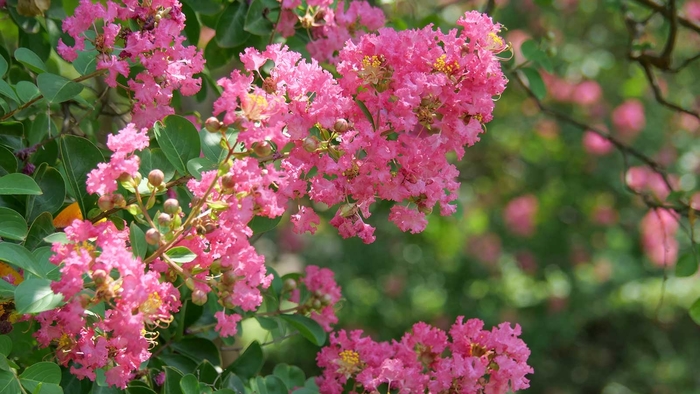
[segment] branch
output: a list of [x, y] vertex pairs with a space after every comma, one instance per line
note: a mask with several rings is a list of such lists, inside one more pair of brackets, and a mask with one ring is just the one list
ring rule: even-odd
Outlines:
[[[627, 156], [632, 156], [652, 169], [653, 171], [661, 176], [664, 183], [670, 191], [675, 191], [669, 179], [668, 175], [664, 167], [654, 160], [638, 150], [626, 144], [612, 135], [596, 127], [575, 119], [567, 114], [563, 113], [544, 105], [543, 103], [525, 83], [518, 73], [510, 73], [515, 77], [515, 81], [522, 87], [530, 98], [534, 100], [541, 112], [554, 118], [574, 126], [584, 131], [590, 131], [595, 133], [604, 138], [614, 145], [617, 150], [620, 151], [627, 167]], [[660, 208], [672, 210], [684, 216], [688, 216], [691, 211], [694, 216], [700, 214], [700, 211], [694, 209], [680, 200], [677, 205], [673, 206], [658, 202], [646, 195], [627, 187], [631, 192], [642, 197], [645, 204], [650, 208]]]
[[[40, 95], [35, 98], [13, 110], [4, 115], [0, 119], [1, 122], [13, 116], [17, 113], [27, 108], [42, 99], [44, 95]], [[88, 74], [84, 75], [80, 77], [73, 79], [73, 81], [78, 83], [94, 77], [99, 76], [106, 73], [108, 70], [98, 70]]]
[[633, 0], [638, 3], [643, 5], [661, 14], [666, 18], [677, 18], [678, 24], [683, 26], [700, 34], [700, 25], [699, 25], [692, 21], [676, 14], [675, 17], [670, 14], [675, 14], [675, 9], [673, 12], [667, 7], [663, 4], [661, 4], [654, 0]]

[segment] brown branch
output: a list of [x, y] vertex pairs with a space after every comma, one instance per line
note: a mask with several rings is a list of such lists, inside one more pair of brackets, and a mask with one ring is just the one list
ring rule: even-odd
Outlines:
[[654, 74], [650, 64], [642, 61], [638, 60], [640, 64], [643, 68], [648, 82], [652, 89], [656, 101], [665, 106], [676, 111], [685, 113], [693, 116], [700, 119], [700, 112], [695, 111], [682, 107], [677, 104], [672, 103], [667, 100], [664, 96]]
[[[654, 0], [635, 0], [636, 2], [645, 6], [661, 14], [666, 18], [673, 18], [675, 17], [671, 15], [672, 11], [668, 7]], [[677, 20], [679, 25], [683, 26], [700, 34], [700, 26], [694, 22], [681, 16], [676, 15]], [[673, 12], [675, 15], [675, 10]]]
[[[625, 163], [625, 167], [628, 167], [628, 162], [627, 155], [633, 157], [646, 165], [656, 173], [660, 175], [671, 193], [674, 189], [664, 167], [654, 160], [638, 150], [626, 144], [609, 133], [598, 128], [573, 118], [565, 113], [560, 112], [545, 105], [524, 82], [518, 73], [514, 73], [515, 80], [525, 91], [530, 98], [534, 100], [541, 112], [554, 118], [574, 126], [578, 128], [582, 131], [590, 131], [597, 134], [612, 143], [615, 147], [622, 155]], [[628, 187], [625, 182], [626, 188], [634, 194], [641, 196], [645, 204], [650, 208], [660, 208], [672, 210], [683, 216], [688, 216], [690, 211], [693, 211], [695, 215], [700, 214], [700, 211], [692, 209], [689, 205], [679, 200], [677, 205], [667, 205], [662, 202], [659, 202], [647, 195], [639, 192]]]

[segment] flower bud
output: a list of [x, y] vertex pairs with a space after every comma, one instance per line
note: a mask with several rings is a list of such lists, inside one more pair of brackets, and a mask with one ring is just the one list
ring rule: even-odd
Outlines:
[[94, 271], [92, 275], [93, 281], [94, 281], [96, 286], [99, 286], [105, 283], [107, 277], [107, 273], [105, 270], [99, 269]]
[[128, 173], [124, 172], [125, 173], [121, 173], [119, 177], [117, 178], [118, 182], [123, 183], [129, 182], [132, 180], [132, 176]]
[[155, 187], [159, 186], [163, 183], [164, 179], [164, 174], [161, 170], [157, 169], [153, 169], [148, 175], [148, 180], [151, 185]]
[[268, 142], [266, 141], [262, 141], [264, 142], [255, 143], [253, 146], [253, 150], [255, 154], [261, 157], [269, 156], [272, 152], [272, 148]]
[[126, 205], [126, 201], [124, 197], [120, 194], [116, 193], [118, 194], [113, 194], [111, 198], [112, 204], [116, 207], [120, 208], [124, 208]]
[[294, 279], [290, 278], [289, 278], [285, 280], [283, 284], [283, 291], [287, 292], [293, 290], [297, 288], [297, 283]]
[[221, 184], [224, 189], [233, 189], [235, 186], [235, 180], [234, 180], [232, 175], [228, 174], [221, 177]]
[[136, 172], [132, 177], [134, 186], [136, 186], [136, 187], [141, 183], [142, 179], [142, 175], [138, 172]]
[[163, 227], [167, 227], [171, 224], [172, 220], [172, 216], [166, 213], [162, 213], [158, 215], [157, 220], [158, 224]]
[[227, 270], [222, 276], [222, 282], [228, 284], [232, 284], [236, 282], [237, 276], [234, 270]]
[[213, 133], [218, 133], [223, 125], [216, 117], [209, 117], [205, 122], [205, 128], [208, 132]]
[[321, 301], [317, 299], [315, 299], [312, 303], [312, 305], [313, 309], [317, 310], [321, 309], [322, 305]]
[[221, 269], [221, 263], [220, 259], [217, 259], [212, 262], [209, 268], [210, 270], [213, 274], [217, 274], [220, 273]]
[[223, 303], [223, 306], [226, 308], [230, 309], [234, 309], [236, 306], [233, 301], [232, 297], [230, 295], [222, 299]]
[[311, 153], [315, 152], [318, 149], [319, 145], [319, 141], [313, 136], [309, 136], [304, 139], [304, 140], [302, 144], [303, 149], [308, 152]]
[[201, 290], [197, 289], [192, 292], [192, 296], [191, 296], [193, 304], [200, 306], [206, 304], [207, 300], [207, 293]]
[[155, 229], [151, 228], [145, 233], [146, 242], [151, 245], [157, 245], [160, 243], [161, 235], [159, 231]]
[[324, 294], [321, 298], [321, 303], [325, 306], [329, 305], [332, 303], [332, 299], [330, 295], [328, 294]]
[[194, 279], [191, 277], [189, 277], [185, 279], [185, 284], [190, 290], [194, 290], [195, 286]]
[[178, 200], [173, 198], [169, 198], [171, 199], [167, 199], [164, 203], [164, 211], [169, 214], [173, 215], [177, 213], [178, 213], [180, 207], [179, 204]]
[[99, 208], [103, 211], [107, 211], [113, 208], [114, 204], [112, 200], [112, 196], [108, 195], [103, 195], [101, 196], [100, 196], [97, 203]]
[[349, 129], [349, 124], [347, 120], [342, 118], [338, 119], [337, 119], [334, 125], [334, 131], [335, 131], [342, 134], [343, 133], [347, 132]]

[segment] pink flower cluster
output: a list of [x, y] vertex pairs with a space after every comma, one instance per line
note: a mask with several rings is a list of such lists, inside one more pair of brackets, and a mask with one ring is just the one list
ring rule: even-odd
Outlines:
[[[66, 60], [72, 62], [77, 58], [79, 52], [85, 49], [86, 41], [90, 42], [98, 52], [97, 70], [108, 70], [106, 81], [109, 86], [116, 87], [118, 74], [128, 78], [132, 68], [137, 64], [145, 68], [127, 83], [135, 101], [132, 113], [132, 121], [139, 127], [151, 127], [154, 122], [174, 113], [170, 103], [175, 90], [186, 96], [195, 94], [201, 88], [201, 79], [193, 76], [203, 70], [204, 60], [201, 52], [194, 46], [183, 46], [185, 38], [180, 35], [185, 25], [185, 17], [181, 10], [181, 3], [175, 0], [156, 0], [145, 2], [134, 0], [124, 0], [119, 3], [109, 0], [104, 4], [86, 0], [81, 0], [73, 16], [66, 18], [62, 25], [63, 31], [76, 41], [72, 47], [59, 40], [57, 51]], [[139, 27], [135, 31], [126, 27], [130, 22]], [[100, 32], [95, 25], [103, 25]], [[87, 32], [94, 29], [94, 35]]]
[[[80, 378], [95, 379], [96, 369], [104, 369], [108, 384], [124, 388], [135, 375], [141, 364], [150, 358], [150, 348], [155, 345], [156, 329], [171, 322], [172, 316], [180, 307], [179, 292], [168, 282], [161, 282], [159, 273], [149, 270], [139, 258], [135, 258], [127, 245], [129, 238], [129, 229], [117, 230], [111, 221], [94, 225], [87, 221], [76, 221], [65, 229], [69, 243], [55, 243], [52, 248], [54, 254], [51, 258], [51, 262], [60, 266], [61, 280], [52, 283], [52, 290], [63, 295], [66, 304], [59, 308], [39, 314], [36, 318], [40, 326], [35, 335], [40, 346], [56, 345], [56, 358], [63, 365], [70, 366], [71, 373]], [[99, 305], [110, 305], [103, 315], [98, 312]]]
[[301, 284], [305, 285], [307, 296], [302, 299], [301, 295], [302, 293], [299, 288], [294, 289], [290, 294], [290, 300], [299, 304], [298, 313], [306, 315], [307, 314], [324, 328], [328, 332], [332, 331], [331, 325], [337, 324], [338, 319], [335, 313], [335, 304], [342, 298], [341, 289], [337, 284], [334, 278], [334, 273], [329, 269], [311, 265], [306, 267], [305, 274], [301, 279]]
[[[630, 167], [625, 176], [626, 184], [634, 191], [638, 193], [651, 193], [658, 201], [665, 201], [671, 191], [661, 175], [648, 167], [644, 166], [636, 166], [634, 167]], [[674, 177], [670, 177], [670, 181], [673, 183], [678, 179]]]
[[512, 328], [509, 323], [503, 323], [489, 331], [483, 329], [483, 322], [477, 318], [463, 321], [463, 317], [459, 317], [449, 331], [450, 340], [445, 332], [424, 323], [418, 323], [399, 341], [377, 343], [370, 338], [362, 336], [362, 331], [340, 332], [330, 337], [330, 345], [322, 349], [317, 356], [317, 363], [324, 371], [317, 381], [320, 392], [331, 394], [342, 393], [345, 385], [350, 383], [355, 393], [372, 393], [390, 391], [407, 394], [426, 393], [504, 394], [529, 387], [529, 381], [525, 376], [534, 370], [526, 363], [531, 351], [519, 337], [521, 330], [519, 324]]
[[296, 26], [301, 24], [301, 28], [308, 30], [311, 40], [307, 45], [307, 49], [313, 58], [322, 62], [337, 63], [337, 55], [347, 40], [356, 40], [367, 32], [374, 32], [385, 25], [385, 15], [380, 8], [374, 7], [365, 1], [350, 1], [347, 10], [342, 3], [336, 9], [333, 5], [333, 1], [321, 0], [306, 1], [303, 8], [300, 0], [281, 0], [282, 9], [277, 29], [283, 37], [289, 37], [294, 35]]
[[[388, 29], [362, 36], [358, 43], [348, 42], [339, 55], [338, 72], [343, 76], [338, 82], [313, 60], [309, 63], [280, 45], [272, 45], [263, 52], [248, 48], [241, 59], [248, 73], [234, 71], [229, 78], [218, 81], [225, 92], [214, 104], [214, 115], [225, 113], [223, 121], [240, 129], [239, 139], [249, 150], [262, 143], [277, 147], [293, 146], [286, 156], [277, 150], [282, 170], [275, 182], [279, 198], [299, 200], [304, 197], [330, 206], [341, 204], [331, 224], [338, 228], [343, 237], [358, 236], [368, 243], [374, 240], [374, 228], [363, 221], [370, 216], [369, 206], [378, 198], [407, 204], [391, 208], [390, 218], [402, 231], [421, 232], [427, 224], [426, 214], [439, 202], [441, 215], [449, 215], [456, 209], [449, 203], [455, 199], [459, 186], [456, 167], [447, 161], [446, 154], [453, 150], [461, 159], [465, 147], [475, 144], [484, 130], [483, 124], [491, 120], [494, 106], [493, 97], [502, 93], [506, 83], [497, 54], [506, 48], [506, 44], [497, 34], [500, 27], [484, 15], [471, 11], [458, 21], [462, 31], [452, 30], [445, 34], [429, 26], [423, 29], [398, 32]], [[298, 231], [312, 231], [319, 218], [311, 208], [301, 208], [292, 220]], [[274, 63], [269, 76], [263, 77], [259, 69], [267, 60]]]
[[643, 105], [640, 101], [632, 99], [626, 101], [622, 104], [614, 109], [612, 113], [612, 121], [617, 131], [624, 139], [629, 141], [634, 139], [645, 126], [646, 122], [645, 114]]
[[107, 146], [113, 152], [108, 163], [99, 163], [98, 168], [91, 171], [88, 175], [87, 182], [87, 191], [90, 193], [96, 193], [100, 195], [108, 195], [117, 190], [117, 180], [124, 174], [133, 175], [138, 172], [140, 161], [139, 157], [133, 154], [134, 151], [146, 148], [149, 144], [149, 138], [147, 133], [147, 129], [137, 129], [134, 124], [130, 123], [117, 134], [109, 134], [107, 141]]
[[586, 152], [593, 155], [600, 156], [605, 155], [609, 153], [614, 149], [614, 145], [610, 141], [604, 137], [592, 131], [586, 131], [583, 136], [583, 145]]
[[679, 247], [678, 242], [675, 237], [679, 227], [678, 216], [675, 212], [665, 209], [652, 209], [645, 215], [640, 224], [641, 237], [641, 241], [643, 249], [648, 258], [655, 264], [663, 267], [675, 265], [678, 255]]
[[569, 102], [584, 106], [591, 106], [597, 103], [601, 99], [603, 91], [599, 84], [595, 81], [587, 80], [581, 82], [575, 83], [569, 81], [550, 74], [544, 74], [543, 78], [547, 86], [548, 91], [554, 100], [562, 102]]

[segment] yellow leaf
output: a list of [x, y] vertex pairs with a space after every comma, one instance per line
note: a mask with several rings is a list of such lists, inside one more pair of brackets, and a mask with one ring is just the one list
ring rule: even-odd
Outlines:
[[4, 262], [0, 261], [0, 279], [2, 279], [13, 285], [17, 285], [23, 281], [23, 277], [12, 267]]
[[61, 211], [54, 219], [53, 222], [54, 227], [59, 229], [64, 228], [70, 225], [75, 219], [83, 220], [83, 218], [78, 202], [74, 202]]

